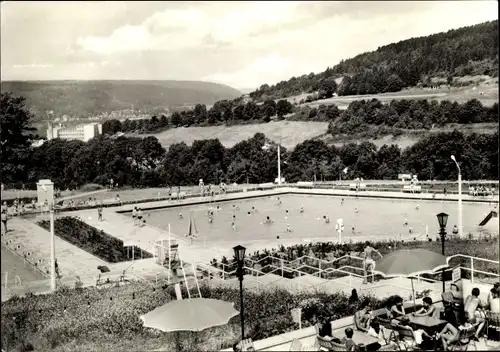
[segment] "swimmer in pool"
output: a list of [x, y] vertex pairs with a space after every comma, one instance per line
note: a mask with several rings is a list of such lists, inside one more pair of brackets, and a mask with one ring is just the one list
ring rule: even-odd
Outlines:
[[265, 221], [264, 224], [271, 224], [272, 222], [272, 221], [269, 216], [267, 216]]
[[410, 234], [413, 233], [413, 230], [410, 226], [409, 231]]
[[183, 214], [181, 213], [179, 213], [179, 218], [182, 219], [183, 218]]
[[416, 210], [419, 210], [420, 207], [418, 203], [416, 206]]
[[257, 212], [257, 211], [253, 205], [252, 208], [252, 212], [255, 212], [253, 213]]
[[305, 207], [301, 206], [299, 211], [300, 213], [304, 213], [304, 208]]
[[233, 223], [236, 217], [233, 213], [232, 220], [233, 218]]
[[211, 217], [209, 217], [208, 220], [209, 223], [213, 223], [213, 218]]
[[355, 228], [353, 225], [352, 230], [353, 235], [355, 232]]
[[355, 213], [358, 213], [359, 212], [358, 208], [355, 208]]
[[344, 198], [342, 198], [341, 200], [341, 204], [342, 206], [344, 202]]
[[251, 212], [249, 210], [247, 213], [248, 216], [251, 216]]
[[[404, 222], [404, 226], [407, 226], [408, 225], [408, 221], [406, 217], [405, 217]], [[406, 216], [406, 214], [404, 215]]]
[[237, 231], [236, 230], [235, 222], [233, 221], [231, 226], [233, 230], [233, 231]]
[[286, 231], [287, 232], [291, 232], [294, 230], [292, 229], [290, 224], [287, 224]]
[[328, 216], [324, 215], [323, 218], [326, 224], [327, 222], [327, 224], [330, 223], [330, 218]]
[[218, 204], [217, 206], [217, 210], [220, 210], [220, 206]]

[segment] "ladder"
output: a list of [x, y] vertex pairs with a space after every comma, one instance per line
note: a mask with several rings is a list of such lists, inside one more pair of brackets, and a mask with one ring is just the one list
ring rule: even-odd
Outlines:
[[[190, 288], [188, 282], [184, 266], [184, 264], [183, 260], [182, 260], [179, 255], [179, 259], [181, 263], [181, 266], [185, 283], [188, 296], [188, 299], [194, 298], [199, 297], [197, 298], [202, 298], [201, 292], [197, 278], [196, 266], [193, 260], [192, 265], [193, 274], [196, 286], [197, 287]], [[190, 289], [197, 289], [197, 292], [191, 293]]]

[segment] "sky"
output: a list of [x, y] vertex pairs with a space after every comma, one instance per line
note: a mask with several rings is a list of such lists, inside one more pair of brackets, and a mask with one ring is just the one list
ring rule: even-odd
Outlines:
[[270, 84], [312, 72], [320, 72], [342, 60], [393, 42], [498, 19], [498, 1], [411, 1], [365, 2], [359, 1], [235, 2], [127, 2], [111, 1], [85, 2], [18, 1], [1, 3], [1, 80], [46, 80], [151, 79], [202, 80], [226, 84], [238, 89], [254, 89], [265, 83]]

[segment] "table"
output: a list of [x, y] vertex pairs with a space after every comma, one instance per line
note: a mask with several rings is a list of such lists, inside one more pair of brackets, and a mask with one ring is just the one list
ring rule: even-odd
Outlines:
[[[356, 330], [354, 330], [354, 334], [353, 335], [352, 340], [358, 345], [362, 344], [366, 346], [376, 343], [380, 342], [379, 341], [378, 339], [363, 332]], [[333, 331], [332, 333], [333, 337], [338, 339], [341, 340], [346, 337], [345, 336], [345, 332], [342, 328], [342, 330]]]
[[419, 327], [431, 329], [436, 329], [446, 324], [448, 322], [447, 321], [436, 318], [430, 316], [416, 317], [412, 315], [410, 315], [406, 316], [410, 319], [410, 324], [415, 325]]

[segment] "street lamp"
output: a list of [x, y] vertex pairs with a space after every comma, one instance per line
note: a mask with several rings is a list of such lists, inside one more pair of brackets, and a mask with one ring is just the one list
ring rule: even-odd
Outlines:
[[[438, 215], [437, 213], [438, 222], [440, 227], [440, 231], [439, 233], [441, 240], [441, 244], [442, 254], [444, 257], [445, 253], [445, 249], [444, 245], [446, 234], [446, 227], [448, 218], [448, 214], [444, 213], [439, 213]], [[445, 291], [445, 273], [443, 268], [442, 273], [442, 289], [444, 293]]]
[[463, 220], [462, 197], [462, 182], [461, 169], [454, 155], [451, 155], [451, 159], [453, 160], [457, 167], [458, 171], [458, 227], [459, 231], [458, 233], [459, 237], [463, 237]]
[[237, 264], [237, 274], [240, 284], [240, 312], [241, 322], [242, 342], [244, 339], [244, 318], [243, 295], [243, 267], [246, 248], [240, 245], [233, 247], [233, 249]]

